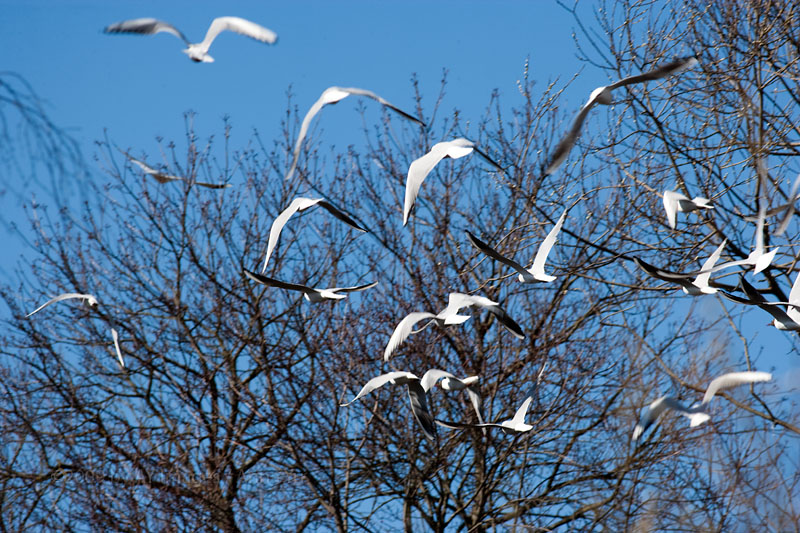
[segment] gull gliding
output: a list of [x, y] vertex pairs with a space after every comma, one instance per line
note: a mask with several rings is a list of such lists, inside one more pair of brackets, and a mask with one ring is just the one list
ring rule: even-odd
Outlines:
[[68, 299], [84, 299], [90, 307], [96, 307], [98, 304], [96, 297], [90, 294], [72, 293], [65, 293], [51, 299], [33, 311], [27, 314], [26, 317], [29, 317], [48, 306], [55, 303]]
[[104, 29], [104, 33], [130, 33], [151, 35], [163, 32], [171, 34], [182, 40], [188, 47], [182, 51], [193, 61], [209, 63], [215, 61], [207, 52], [214, 39], [222, 32], [228, 30], [271, 45], [276, 42], [277, 36], [273, 31], [250, 21], [237, 17], [226, 16], [215, 18], [212, 22], [203, 41], [199, 43], [190, 43], [186, 37], [172, 24], [152, 18], [143, 18], [128, 20], [113, 24]]
[[306, 300], [315, 303], [321, 302], [325, 300], [340, 300], [346, 298], [346, 293], [366, 290], [377, 285], [378, 281], [368, 284], [351, 287], [341, 287], [322, 289], [314, 288], [303, 285], [284, 282], [243, 269], [244, 274], [253, 280], [261, 284], [288, 290], [302, 292]]

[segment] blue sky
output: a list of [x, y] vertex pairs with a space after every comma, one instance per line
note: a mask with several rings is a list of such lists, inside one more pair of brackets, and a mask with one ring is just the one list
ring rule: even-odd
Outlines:
[[[0, 0], [0, 49], [4, 50], [1, 70], [18, 73], [30, 82], [44, 101], [50, 117], [79, 141], [91, 166], [95, 140], [103, 139], [104, 129], [115, 143], [138, 153], [158, 154], [156, 137], [183, 141], [185, 111], [196, 111], [195, 128], [201, 138], [222, 132], [222, 116], [231, 117], [234, 147], [245, 145], [255, 127], [267, 141], [279, 134], [289, 87], [302, 114], [328, 85], [370, 88], [401, 108], [412, 108], [411, 75], [416, 74], [428, 105], [437, 96], [443, 69], [450, 71], [444, 110], [459, 108], [464, 116], [479, 120], [493, 90], [498, 89], [506, 108], [521, 102], [516, 83], [522, 76], [526, 58], [530, 59], [530, 77], [543, 87], [559, 77], [563, 83], [579, 72], [583, 74], [564, 92], [569, 110], [577, 109], [592, 89], [606, 80], [606, 74], [578, 61], [572, 35], [575, 24], [571, 15], [553, 1], [351, 1], [232, 2], [182, 1], [58, 1], [30, 0], [12, 2]], [[194, 64], [181, 51], [183, 43], [171, 35], [142, 36], [102, 34], [103, 27], [128, 18], [153, 17], [173, 23], [193, 42], [201, 41], [212, 18], [224, 15], [242, 16], [267, 27], [279, 34], [278, 44], [270, 46], [230, 33], [223, 33], [212, 45], [213, 64]], [[764, 326], [759, 328], [759, 343], [785, 364], [790, 345], [785, 334]], [[324, 112], [326, 140], [335, 144], [337, 121], [356, 110], [357, 99], [349, 99]], [[10, 276], [23, 249], [4, 231], [0, 274]], [[4, 217], [26, 224], [17, 196], [0, 196]], [[768, 318], [760, 313], [752, 322], [760, 327]], [[30, 195], [45, 196], [45, 191], [29, 190]], [[92, 179], [103, 179], [95, 166]], [[580, 9], [591, 9], [585, 1]]]

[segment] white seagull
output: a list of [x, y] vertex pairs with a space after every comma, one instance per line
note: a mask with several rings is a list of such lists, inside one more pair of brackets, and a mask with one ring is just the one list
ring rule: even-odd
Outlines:
[[518, 280], [523, 283], [546, 282], [550, 282], [556, 279], [556, 277], [545, 273], [544, 269], [545, 263], [561, 229], [567, 213], [566, 208], [555, 225], [548, 234], [540, 246], [534, 259], [533, 264], [530, 269], [527, 269], [515, 261], [501, 254], [487, 244], [482, 241], [470, 232], [466, 231], [469, 240], [477, 249], [486, 255], [511, 267], [519, 273]]
[[33, 311], [27, 314], [26, 317], [29, 317], [46, 307], [52, 304], [68, 299], [83, 299], [91, 307], [95, 307], [98, 305], [98, 301], [96, 297], [90, 294], [72, 293], [65, 293], [51, 299]]
[[413, 161], [409, 167], [406, 184], [403, 217], [403, 226], [407, 224], [409, 215], [419, 193], [421, 185], [431, 171], [442, 159], [447, 158], [457, 159], [465, 156], [475, 151], [499, 171], [503, 171], [502, 167], [484, 152], [477, 148], [473, 142], [463, 138], [458, 138], [450, 141], [436, 143], [428, 153]]
[[576, 142], [588, 113], [595, 104], [612, 105], [612, 91], [617, 88], [637, 83], [660, 79], [680, 72], [692, 67], [698, 63], [697, 59], [693, 57], [684, 57], [664, 64], [650, 71], [637, 75], [630, 76], [617, 81], [609, 85], [599, 87], [593, 90], [589, 99], [580, 110], [570, 129], [561, 140], [551, 155], [549, 164], [545, 172], [545, 176], [552, 174], [566, 159], [570, 151]]
[[221, 32], [228, 30], [268, 44], [274, 44], [277, 39], [277, 34], [271, 30], [243, 18], [228, 16], [215, 18], [212, 22], [203, 41], [199, 43], [190, 43], [186, 37], [174, 26], [166, 22], [151, 18], [142, 18], [124, 21], [110, 25], [104, 29], [104, 33], [131, 33], [152, 35], [162, 32], [169, 33], [181, 39], [188, 47], [182, 51], [193, 61], [209, 63], [215, 61], [207, 52], [212, 42]]
[[[157, 181], [162, 184], [174, 181], [190, 181], [185, 178], [165, 173], [155, 169], [144, 162], [133, 157], [124, 151], [120, 150], [129, 160], [132, 163], [140, 167], [144, 172], [146, 174], [152, 177]], [[195, 180], [194, 184], [200, 186], [215, 189], [221, 189], [230, 187], [230, 184], [216, 184], [204, 182], [196, 182]]]
[[[714, 269], [715, 264], [719, 258], [725, 245], [728, 240], [724, 240], [706, 261], [703, 265], [700, 272], [694, 281], [689, 280], [697, 273], [676, 273], [660, 269], [648, 263], [637, 257], [633, 257], [633, 261], [647, 274], [652, 277], [666, 282], [679, 284], [685, 293], [694, 296], [709, 294], [715, 294], [719, 289], [710, 286], [710, 276]], [[719, 286], [730, 290], [734, 290], [732, 286], [717, 284]]]
[[351, 287], [339, 287], [323, 289], [314, 288], [299, 284], [295, 284], [281, 281], [243, 269], [243, 271], [248, 277], [257, 282], [264, 285], [289, 290], [302, 292], [306, 300], [313, 303], [317, 303], [327, 300], [340, 300], [346, 298], [346, 294], [340, 294], [352, 292], [363, 291], [378, 285], [378, 281], [368, 284]]
[[636, 441], [662, 414], [668, 410], [672, 410], [690, 419], [690, 426], [694, 427], [703, 423], [709, 420], [710, 416], [703, 411], [695, 408], [685, 408], [679, 401], [674, 398], [666, 396], [662, 396], [650, 404], [650, 405], [633, 431], [632, 440]]
[[676, 222], [677, 212], [683, 212], [687, 213], [699, 209], [714, 209], [714, 206], [710, 204], [710, 200], [700, 197], [696, 197], [690, 200], [687, 196], [675, 191], [665, 190], [663, 194], [663, 202], [669, 224], [672, 229], [676, 229]]
[[323, 199], [314, 199], [298, 197], [294, 199], [288, 207], [278, 215], [272, 224], [268, 241], [268, 247], [262, 269], [263, 274], [266, 270], [268, 262], [282, 230], [289, 218], [297, 212], [300, 212], [317, 205], [325, 209], [332, 215], [358, 231], [362, 232], [366, 232], [367, 230], [359, 226], [355, 220]]
[[425, 128], [424, 122], [399, 108], [395, 106], [372, 91], [351, 87], [343, 87], [333, 86], [324, 90], [319, 99], [310, 108], [303, 119], [293, 153], [293, 159], [285, 180], [289, 180], [292, 178], [297, 166], [302, 143], [308, 131], [311, 121], [314, 117], [325, 105], [338, 103], [340, 101], [350, 95], [365, 96], [377, 101], [384, 106], [392, 110], [406, 118], [419, 124]]
[[[470, 315], [459, 315], [458, 311], [463, 308], [475, 306], [483, 308], [492, 313], [507, 330], [520, 339], [526, 338], [524, 333], [518, 324], [495, 302], [485, 297], [457, 293], [450, 293], [447, 307], [437, 314], [426, 312], [415, 312], [408, 315], [396, 326], [384, 351], [384, 361], [388, 361], [394, 351], [410, 334], [420, 332], [434, 322], [440, 326], [456, 324], [461, 324], [469, 319]], [[430, 321], [414, 332], [413, 327], [419, 322], [427, 319]]]
[[344, 407], [349, 405], [378, 388], [388, 383], [399, 385], [406, 385], [411, 405], [412, 413], [422, 428], [427, 439], [434, 440], [436, 432], [432, 417], [429, 412], [426, 397], [427, 392], [432, 388], [439, 379], [448, 378], [456, 378], [451, 373], [436, 369], [430, 369], [420, 378], [413, 373], [402, 371], [395, 371], [370, 379], [352, 401], [340, 404]]
[[125, 364], [123, 358], [119, 344], [118, 338], [118, 334], [117, 329], [111, 328], [111, 332], [115, 348], [116, 353], [120, 364], [123, 369], [125, 368]]
[[532, 393], [524, 401], [514, 414], [513, 418], [497, 423], [482, 423], [474, 424], [454, 422], [447, 422], [439, 420], [434, 420], [437, 424], [450, 429], [477, 428], [497, 427], [502, 429], [506, 433], [523, 433], [531, 430], [534, 427], [524, 422], [530, 405], [533, 399]]

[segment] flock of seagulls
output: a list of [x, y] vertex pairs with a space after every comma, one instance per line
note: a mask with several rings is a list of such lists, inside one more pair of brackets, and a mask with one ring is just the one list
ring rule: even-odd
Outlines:
[[[524, 433], [534, 428], [525, 421], [543, 376], [546, 362], [529, 392], [511, 419], [498, 422], [484, 422], [477, 376], [459, 378], [444, 370], [430, 369], [421, 377], [406, 371], [393, 371], [370, 379], [352, 400], [340, 405], [348, 406], [384, 385], [405, 385], [408, 394], [411, 411], [426, 438], [434, 440], [437, 425], [450, 429], [499, 428], [508, 433]], [[767, 208], [762, 200], [759, 209], [755, 248], [747, 259], [716, 265], [726, 244], [720, 244], [699, 272], [675, 273], [659, 269], [637, 257], [633, 260], [648, 275], [659, 280], [679, 285], [686, 293], [695, 296], [715, 293], [719, 290], [735, 301], [759, 306], [771, 313], [778, 329], [800, 330], [800, 289], [796, 281], [788, 302], [768, 302], [742, 278], [740, 284], [744, 298], [731, 294], [733, 287], [711, 282], [710, 275], [722, 269], [740, 265], [753, 265], [755, 274], [768, 267], [776, 251], [765, 252], [763, 231]], [[297, 197], [277, 216], [272, 225], [261, 274], [243, 268], [243, 274], [256, 283], [276, 289], [299, 292], [310, 302], [343, 300], [351, 292], [364, 291], [376, 286], [377, 282], [351, 287], [319, 288], [278, 280], [266, 275], [270, 259], [284, 227], [294, 214], [318, 206], [358, 232], [368, 232], [355, 218], [322, 198]], [[391, 333], [382, 358], [387, 362], [407, 338], [434, 324], [440, 327], [463, 324], [472, 316], [459, 313], [468, 308], [486, 309], [514, 338], [525, 339], [524, 330], [498, 303], [482, 296], [454, 292], [450, 294], [447, 307], [439, 312], [413, 312], [402, 319]], [[193, 44], [174, 25], [152, 18], [126, 20], [106, 27], [104, 32], [143, 34], [169, 33], [181, 39], [188, 47], [182, 51], [193, 61], [207, 63], [215, 61], [207, 52], [215, 38], [223, 31], [231, 31], [268, 44], [276, 43], [277, 35], [267, 28], [239, 17], [220, 17], [213, 20], [203, 41]], [[567, 158], [576, 142], [592, 108], [597, 104], [610, 105], [614, 89], [675, 75], [698, 64], [694, 57], [684, 57], [595, 89], [579, 111], [571, 126], [552, 152], [544, 174], [553, 174]], [[770, 381], [769, 373], [749, 371], [725, 374], [710, 383], [700, 404], [687, 408], [676, 398], [663, 396], [652, 402], [634, 429], [632, 440], [637, 441], [660, 416], [670, 410], [689, 418], [692, 427], [710, 420], [709, 403], [717, 392], [741, 385]], [[445, 158], [459, 159], [475, 151], [499, 173], [505, 169], [467, 138], [458, 138], [434, 144], [429, 152], [412, 161], [409, 167], [406, 181], [402, 225], [407, 225], [422, 184], [431, 171]], [[550, 283], [557, 278], [545, 271], [545, 265], [569, 212], [566, 208], [537, 250], [531, 266], [527, 267], [504, 255], [469, 231], [466, 238], [480, 253], [513, 269], [522, 283]], [[374, 92], [363, 89], [333, 86], [325, 89], [303, 118], [284, 180], [290, 180], [295, 175], [304, 140], [314, 117], [327, 105], [334, 104], [351, 95], [367, 97], [406, 119], [426, 128], [422, 120], [395, 106]], [[439, 381], [444, 391], [466, 391], [478, 423], [438, 420], [430, 413], [427, 396]], [[691, 199], [676, 191], [664, 191], [663, 200], [669, 226], [676, 229], [678, 213], [715, 208], [708, 199], [698, 197]], [[160, 183], [187, 180], [158, 170], [122, 151], [129, 161]], [[30, 317], [49, 305], [69, 299], [81, 299], [93, 307], [98, 306], [98, 299], [89, 294], [64, 293], [48, 301], [26, 316]], [[125, 368], [117, 330], [111, 328], [113, 343], [120, 366]], [[792, 211], [799, 177], [786, 209]], [[194, 182], [200, 186], [218, 189], [229, 186]], [[777, 305], [788, 305], [786, 312]]]

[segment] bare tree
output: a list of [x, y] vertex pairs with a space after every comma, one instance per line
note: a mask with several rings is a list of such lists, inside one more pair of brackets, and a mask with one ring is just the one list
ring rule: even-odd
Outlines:
[[[597, 27], [608, 31], [609, 41], [590, 40], [593, 61], [620, 77], [686, 53], [687, 41], [706, 38], [699, 68], [662, 82], [619, 89], [617, 105], [592, 111], [582, 138], [561, 170], [544, 177], [550, 151], [570, 122], [556, 85], [540, 88], [524, 76], [512, 106], [493, 95], [482, 120], [470, 123], [441, 109], [442, 96], [426, 110], [415, 82], [416, 116], [435, 126], [423, 129], [384, 112], [380, 121], [365, 111], [364, 146], [325, 152], [324, 133], [308, 138], [294, 180], [285, 181], [298, 116], [289, 112], [282, 140], [232, 149], [227, 124], [221, 146], [186, 133], [185, 148], [167, 145], [169, 171], [188, 179], [161, 185], [131, 166], [108, 143], [100, 146], [107, 184], [94, 187], [82, 212], [31, 210], [37, 255], [1, 293], [15, 315], [3, 339], [0, 522], [4, 529], [220, 530], [225, 531], [302, 530], [644, 530], [724, 531], [740, 523], [779, 531], [797, 526], [797, 477], [791, 452], [800, 431], [792, 406], [776, 398], [770, 385], [725, 394], [713, 404], [712, 423], [691, 429], [668, 415], [637, 444], [630, 436], [643, 407], [667, 392], [690, 404], [715, 374], [756, 363], [747, 337], [736, 329], [741, 307], [714, 314], [704, 310], [716, 297], [691, 298], [643, 274], [630, 259], [637, 255], [665, 267], [695, 269], [695, 260], [726, 236], [734, 259], [748, 256], [754, 224], [741, 216], [755, 213], [754, 156], [773, 158], [792, 147], [788, 129], [780, 146], [750, 139], [721, 104], [739, 89], [712, 60], [712, 49], [725, 38], [708, 13], [725, 20], [725, 9], [662, 10], [658, 25], [639, 21], [656, 6], [634, 2], [601, 12]], [[514, 436], [491, 429], [439, 430], [435, 440], [427, 441], [413, 418], [403, 388], [387, 386], [343, 408], [368, 379], [393, 369], [421, 373], [438, 367], [461, 377], [478, 375], [484, 419], [510, 419], [546, 365], [527, 419], [534, 429]], [[308, 211], [287, 223], [266, 274], [291, 283], [327, 288], [379, 281], [379, 286], [336, 302], [310, 303], [293, 293], [256, 284], [242, 273], [260, 265], [273, 219], [298, 195], [322, 197], [354, 214], [371, 232], [361, 236], [337, 220]], [[428, 328], [411, 336], [386, 363], [380, 357], [395, 325], [410, 311], [440, 311], [454, 290], [489, 297], [524, 327], [526, 339], [512, 337], [492, 315], [476, 311], [464, 325]], [[506, 169], [502, 173], [477, 156], [442, 161], [427, 178], [406, 227], [402, 227], [402, 200], [408, 166], [438, 141], [465, 136]], [[528, 263], [564, 208], [570, 211], [548, 265], [558, 279], [548, 284], [519, 284], [514, 271], [478, 252], [466, 238], [466, 229], [521, 263]], [[713, 197], [716, 210], [680, 216], [678, 232], [666, 225], [659, 195], [676, 181], [683, 193]], [[436, 388], [427, 395], [431, 414], [440, 420], [478, 422], [465, 395]], [[63, 302], [26, 319], [25, 312], [59, 292], [92, 292], [101, 303], [95, 308]], [[793, 265], [788, 254], [765, 274], [776, 296]], [[767, 41], [769, 50], [792, 48], [788, 21], [784, 33]], [[116, 362], [110, 328], [118, 330], [125, 367]], [[195, 187], [194, 181], [234, 184], [223, 191]], [[757, 35], [767, 18], [755, 16], [745, 35]], [[714, 280], [735, 285], [724, 272]], [[773, 8], [790, 22], [789, 9]]]

